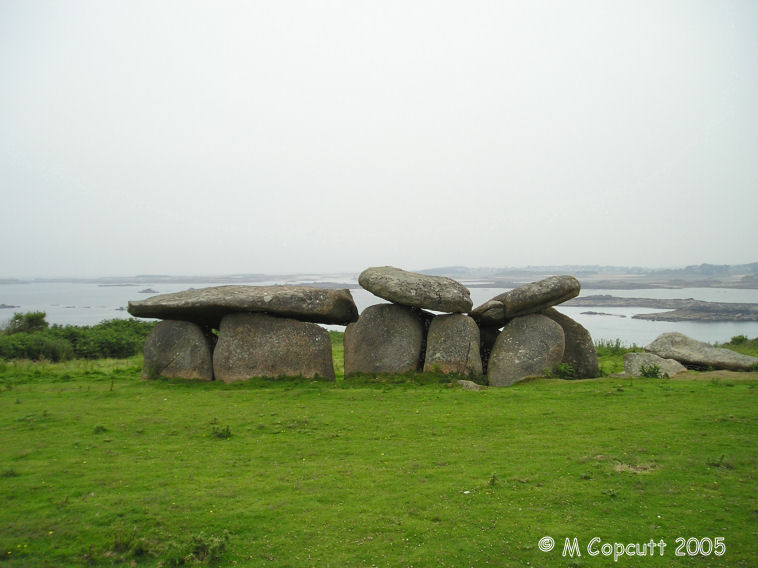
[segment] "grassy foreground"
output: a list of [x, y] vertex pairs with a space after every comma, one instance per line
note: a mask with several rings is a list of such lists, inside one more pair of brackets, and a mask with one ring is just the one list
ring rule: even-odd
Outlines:
[[[446, 566], [754, 566], [758, 549], [758, 373], [690, 373], [672, 380], [606, 378], [580, 381], [536, 380], [505, 388], [473, 392], [455, 388], [432, 377], [393, 378], [385, 382], [252, 381], [242, 384], [139, 380], [140, 358], [126, 360], [58, 363], [0, 363], [0, 564], [10, 566], [171, 566], [194, 565], [293, 567]], [[664, 554], [641, 558], [604, 556], [601, 545], [647, 543], [665, 541]], [[723, 537], [724, 555], [676, 555], [677, 538], [698, 539], [689, 549]], [[566, 538], [577, 540], [582, 557], [562, 557]], [[550, 535], [556, 543], [552, 552], [541, 552], [537, 542]]]

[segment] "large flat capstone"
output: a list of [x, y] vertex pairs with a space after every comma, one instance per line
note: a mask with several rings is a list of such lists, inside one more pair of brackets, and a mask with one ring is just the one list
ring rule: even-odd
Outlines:
[[579, 281], [575, 277], [568, 275], [546, 277], [542, 280], [524, 285], [499, 295], [477, 307], [471, 313], [472, 317], [484, 325], [502, 325], [516, 317], [538, 312], [559, 304], [578, 295], [581, 288]]
[[460, 283], [448, 277], [434, 276], [410, 272], [390, 266], [368, 268], [359, 275], [359, 285], [379, 297], [397, 304], [435, 311], [452, 313], [469, 311], [473, 304], [470, 298], [470, 291]]
[[346, 325], [357, 320], [359, 312], [348, 289], [330, 289], [302, 286], [260, 286], [226, 285], [158, 295], [142, 300], [129, 302], [128, 312], [137, 317], [191, 321], [206, 327], [218, 328], [223, 317], [228, 314], [244, 312], [261, 312], [308, 322], [341, 325]]

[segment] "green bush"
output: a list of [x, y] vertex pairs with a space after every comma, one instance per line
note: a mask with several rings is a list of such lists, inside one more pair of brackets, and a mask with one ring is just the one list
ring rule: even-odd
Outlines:
[[738, 335], [731, 338], [730, 343], [733, 345], [741, 345], [745, 344], [748, 340], [747, 336], [743, 335]]
[[661, 370], [659, 366], [652, 364], [650, 365], [642, 365], [640, 368], [640, 373], [642, 377], [649, 378], [668, 378], [668, 375], [664, 374]]
[[141, 352], [146, 338], [154, 326], [154, 322], [145, 322], [134, 319], [126, 320], [113, 319], [104, 321], [94, 326], [48, 325], [43, 311], [27, 314], [16, 314], [0, 336], [0, 359], [23, 359], [59, 361], [75, 358], [93, 359], [106, 358], [126, 358]]
[[627, 346], [623, 344], [618, 337], [614, 340], [601, 339], [595, 342], [595, 349], [598, 356], [614, 356], [623, 355], [630, 352], [638, 352], [643, 350], [636, 345]]
[[573, 366], [567, 363], [559, 363], [553, 370], [547, 369], [544, 370], [543, 373], [546, 377], [553, 378], [557, 378], [569, 380], [576, 379], [576, 372]]
[[9, 335], [0, 335], [0, 359], [18, 359], [47, 360], [55, 362], [68, 360], [74, 358], [74, 351], [72, 345], [67, 341], [41, 333], [15, 332]]
[[758, 338], [753, 338], [751, 339], [744, 335], [738, 335], [731, 338], [729, 343], [716, 345], [720, 347], [730, 349], [739, 353], [756, 357], [758, 357]]
[[46, 312], [31, 312], [27, 313], [15, 313], [9, 323], [5, 326], [4, 333], [9, 335], [19, 333], [33, 333], [47, 329], [49, 325], [46, 320]]

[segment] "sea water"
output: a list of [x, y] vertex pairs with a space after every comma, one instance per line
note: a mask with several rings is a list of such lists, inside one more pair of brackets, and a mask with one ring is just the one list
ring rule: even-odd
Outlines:
[[[141, 292], [147, 288], [161, 294], [220, 284], [207, 282], [177, 283], [148, 283], [132, 285], [104, 285], [95, 283], [59, 282], [31, 282], [24, 283], [0, 284], [0, 303], [17, 307], [0, 309], [0, 324], [9, 321], [15, 312], [44, 311], [50, 324], [92, 325], [108, 319], [131, 317], [126, 308], [129, 300], [142, 300], [155, 294]], [[676, 331], [702, 341], [713, 342], [726, 342], [736, 335], [745, 335], [751, 338], [758, 337], [758, 322], [664, 322], [633, 319], [634, 314], [662, 312], [667, 310], [632, 307], [580, 307], [558, 306], [558, 310], [574, 319], [587, 328], [595, 341], [620, 339], [623, 344], [647, 345], [662, 333]], [[707, 288], [686, 288], [682, 289], [609, 290], [583, 289], [580, 296], [597, 295], [601, 294], [622, 297], [666, 298], [691, 298], [705, 301], [758, 303], [758, 290]], [[351, 292], [359, 310], [385, 301], [362, 289], [353, 288]], [[475, 307], [508, 289], [502, 288], [481, 288], [471, 287], [471, 296]], [[286, 282], [274, 280], [270, 282], [249, 282], [254, 285], [281, 284]], [[602, 312], [609, 315], [588, 315], [581, 312]], [[326, 326], [330, 329], [345, 329], [339, 326]], [[343, 284], [356, 284], [354, 279]], [[299, 284], [290, 279], [287, 284]]]

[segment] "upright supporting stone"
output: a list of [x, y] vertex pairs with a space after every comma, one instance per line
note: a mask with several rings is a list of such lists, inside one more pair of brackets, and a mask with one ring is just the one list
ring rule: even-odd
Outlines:
[[531, 376], [541, 376], [547, 370], [551, 371], [562, 361], [565, 345], [564, 333], [560, 325], [544, 315], [531, 314], [513, 319], [503, 329], [497, 339], [490, 355], [487, 375], [490, 386], [507, 386]]
[[472, 318], [463, 314], [438, 315], [432, 319], [428, 332], [425, 358], [424, 371], [438, 371], [447, 374], [482, 375], [482, 360], [480, 354], [480, 334], [478, 326]]
[[146, 379], [154, 379], [158, 377], [213, 380], [212, 354], [212, 337], [199, 326], [191, 322], [172, 320], [166, 320], [158, 323], [145, 341], [142, 377]]
[[374, 374], [393, 373], [402, 373], [418, 370], [422, 354], [424, 335], [424, 316], [419, 310], [395, 304], [380, 304], [367, 307], [356, 322], [348, 325], [345, 332], [344, 343], [345, 376], [358, 373]]
[[549, 308], [542, 313], [557, 323], [562, 327], [565, 337], [565, 349], [562, 363], [570, 365], [574, 369], [575, 379], [594, 378], [600, 376], [598, 359], [593, 340], [588, 330], [571, 318], [561, 313], [554, 308]]
[[214, 368], [216, 379], [228, 382], [248, 379], [254, 377], [276, 378], [286, 376], [329, 379], [335, 379], [330, 336], [328, 332], [317, 324], [276, 317], [260, 313], [235, 313], [223, 317], [219, 331], [219, 339], [214, 354]]

